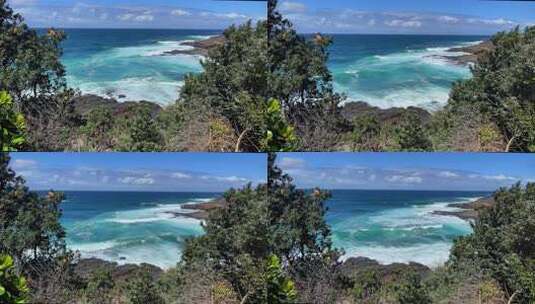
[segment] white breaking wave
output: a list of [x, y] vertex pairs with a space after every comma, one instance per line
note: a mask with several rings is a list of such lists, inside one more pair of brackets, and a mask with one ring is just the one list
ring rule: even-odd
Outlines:
[[[438, 47], [415, 50], [408, 50], [401, 52], [384, 55], [375, 55], [363, 58], [345, 68], [342, 72], [352, 76], [356, 81], [365, 80], [367, 74], [373, 73], [385, 77], [391, 77], [385, 81], [392, 82], [392, 88], [382, 87], [370, 92], [365, 86], [361, 91], [358, 87], [337, 82], [335, 76], [335, 89], [346, 93], [351, 100], [364, 101], [374, 106], [385, 109], [393, 107], [399, 107], [418, 106], [433, 111], [441, 108], [447, 102], [451, 88], [434, 82], [445, 79], [462, 79], [470, 76], [469, 66], [456, 65], [445, 57], [465, 55], [467, 53], [457, 52], [447, 52], [451, 48], [476, 44], [476, 42], [470, 42], [448, 47]], [[399, 77], [395, 77], [395, 73], [399, 73]]]

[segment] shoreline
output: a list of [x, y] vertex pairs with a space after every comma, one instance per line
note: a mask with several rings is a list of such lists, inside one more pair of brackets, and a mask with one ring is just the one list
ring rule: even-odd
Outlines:
[[448, 204], [448, 207], [462, 209], [457, 211], [433, 211], [432, 215], [433, 214], [445, 216], [453, 216], [469, 222], [476, 220], [479, 216], [479, 211], [490, 208], [496, 203], [492, 197], [484, 197], [476, 200], [464, 203], [456, 203]]

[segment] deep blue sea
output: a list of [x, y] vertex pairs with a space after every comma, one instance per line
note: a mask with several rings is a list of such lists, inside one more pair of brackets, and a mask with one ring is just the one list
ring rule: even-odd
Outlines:
[[[446, 205], [455, 202], [466, 202], [490, 194], [482, 192], [372, 191], [336, 190], [328, 204], [327, 220], [333, 231], [333, 240], [336, 247], [344, 249], [347, 257], [354, 256], [363, 256], [372, 258], [384, 263], [416, 261], [430, 266], [436, 266], [446, 261], [454, 238], [472, 232], [469, 223], [456, 217], [434, 215], [432, 211], [443, 210], [456, 210]], [[207, 201], [221, 195], [220, 193], [103, 192], [66, 192], [66, 200], [62, 205], [63, 213], [62, 222], [67, 232], [67, 244], [71, 249], [80, 251], [82, 257], [95, 257], [120, 263], [150, 263], [165, 268], [174, 266], [180, 258], [185, 238], [203, 234], [200, 221], [185, 217], [177, 217], [168, 212], [185, 213], [192, 211], [180, 209], [183, 204]]]
[[332, 35], [334, 42], [330, 50], [330, 57], [329, 66], [333, 74], [335, 83], [335, 89], [346, 94], [350, 100], [363, 101], [382, 108], [397, 107], [418, 106], [433, 110], [439, 108], [446, 103], [453, 82], [470, 77], [469, 66], [456, 65], [444, 58], [446, 56], [461, 55], [462, 53], [447, 52], [449, 48], [474, 44], [489, 38], [484, 36], [449, 36], [415, 35]]
[[457, 209], [447, 206], [452, 203], [466, 202], [490, 195], [490, 193], [482, 192], [422, 191], [394, 191], [334, 190], [332, 194], [332, 198], [328, 203], [329, 210], [327, 214], [327, 219], [332, 228], [334, 245], [345, 250], [345, 257], [365, 256], [386, 264], [397, 262], [406, 263], [410, 261], [418, 262], [432, 267], [440, 265], [447, 260], [452, 243], [456, 237], [468, 234], [472, 231], [470, 223], [453, 216], [434, 215], [433, 211], [453, 211]]
[[221, 31], [210, 30], [134, 29], [66, 29], [67, 39], [63, 44], [64, 52], [62, 59], [67, 71], [67, 79], [69, 86], [80, 89], [84, 93], [89, 93], [117, 98], [121, 101], [133, 101], [146, 100], [156, 102], [160, 104], [169, 104], [176, 100], [185, 75], [201, 71], [200, 56], [188, 55], [164, 55], [166, 51], [192, 49], [181, 44], [186, 41], [201, 40], [221, 33]]
[[202, 234], [200, 221], [185, 217], [178, 217], [168, 212], [186, 213], [191, 211], [181, 209], [181, 205], [206, 201], [221, 195], [220, 193], [179, 193], [157, 192], [65, 192], [66, 199], [62, 205], [63, 213], [62, 222], [67, 232], [67, 244], [71, 249], [80, 251], [82, 257], [94, 257], [117, 262], [121, 264], [128, 263], [150, 263], [165, 268], [174, 266], [179, 260], [184, 241], [187, 237], [196, 236]]

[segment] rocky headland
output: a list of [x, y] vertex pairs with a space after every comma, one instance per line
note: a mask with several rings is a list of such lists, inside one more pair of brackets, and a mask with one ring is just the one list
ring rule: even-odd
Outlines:
[[458, 47], [449, 49], [448, 52], [455, 53], [466, 53], [462, 55], [453, 56], [455, 55], [449, 56], [443, 56], [448, 60], [453, 63], [460, 65], [466, 65], [476, 63], [482, 55], [494, 49], [494, 44], [488, 40], [483, 42], [473, 45], [462, 47]]
[[170, 214], [176, 217], [185, 217], [192, 218], [200, 220], [206, 220], [208, 217], [210, 211], [219, 208], [223, 208], [228, 204], [224, 198], [218, 198], [208, 202], [197, 203], [191, 204], [186, 204], [181, 206], [181, 209], [190, 211], [192, 212], [184, 212], [172, 211], [167, 212], [165, 213]]
[[492, 197], [486, 197], [471, 202], [465, 203], [459, 203], [449, 204], [448, 207], [457, 208], [463, 210], [453, 211], [434, 211], [433, 214], [449, 216], [455, 216], [460, 218], [464, 220], [473, 220], [477, 219], [481, 210], [487, 209], [492, 207], [496, 203]]
[[165, 52], [164, 55], [181, 55], [179, 54], [188, 55], [194, 55], [207, 56], [210, 49], [211, 49], [217, 46], [225, 43], [225, 39], [224, 36], [216, 36], [206, 39], [202, 40], [194, 41], [183, 42], [182, 45], [187, 46], [193, 47], [192, 49], [184, 50], [174, 50]]

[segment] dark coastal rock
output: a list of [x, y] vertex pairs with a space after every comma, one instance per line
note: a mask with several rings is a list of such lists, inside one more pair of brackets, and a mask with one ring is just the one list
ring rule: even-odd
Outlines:
[[423, 277], [431, 273], [431, 269], [428, 267], [419, 263], [411, 262], [407, 264], [401, 263], [396, 263], [385, 265], [381, 264], [375, 260], [364, 257], [354, 257], [346, 260], [339, 268], [340, 274], [348, 278], [357, 278], [368, 272], [375, 272], [385, 282], [395, 281], [401, 276], [409, 272], [414, 272], [419, 274]]
[[195, 212], [183, 213], [170, 211], [165, 213], [172, 215], [176, 217], [185, 217], [192, 218], [200, 220], [204, 220], [207, 219], [210, 211], [217, 208], [224, 208], [227, 204], [224, 198], [218, 198], [208, 202], [203, 203], [187, 204], [182, 206], [181, 209], [191, 210], [195, 210]]
[[451, 216], [455, 216], [460, 218], [464, 220], [473, 220], [477, 219], [481, 210], [487, 209], [492, 207], [496, 203], [492, 197], [485, 197], [472, 202], [466, 203], [461, 203], [449, 204], [448, 207], [458, 208], [464, 210], [456, 211], [435, 211], [432, 213], [438, 215]]
[[102, 97], [95, 95], [89, 94], [74, 97], [73, 102], [76, 113], [82, 116], [87, 115], [90, 111], [99, 107], [107, 108], [116, 116], [125, 115], [128, 111], [131, 106], [138, 104], [144, 104], [150, 107], [153, 116], [155, 117], [162, 109], [158, 104], [152, 102], [144, 101], [133, 101], [119, 102], [115, 99]]
[[143, 263], [139, 265], [131, 264], [119, 265], [114, 262], [110, 262], [95, 258], [88, 258], [86, 259], [82, 259], [74, 265], [74, 272], [82, 278], [87, 279], [91, 277], [95, 271], [109, 271], [112, 277], [116, 281], [123, 281], [135, 275], [138, 271], [142, 270], [148, 272], [155, 281], [165, 272], [160, 268], [150, 264]]
[[476, 63], [482, 55], [488, 52], [493, 50], [495, 47], [491, 41], [484, 41], [484, 42], [474, 45], [464, 47], [452, 48], [447, 51], [450, 52], [462, 52], [467, 54], [459, 56], [445, 56], [445, 58], [452, 62], [456, 64], [462, 65], [466, 65], [472, 63]]
[[225, 36], [217, 36], [202, 40], [182, 43], [182, 45], [189, 46], [193, 47], [193, 49], [187, 50], [175, 50], [169, 51], [164, 53], [164, 55], [177, 55], [181, 54], [192, 55], [196, 55], [207, 56], [210, 49], [225, 43]]
[[365, 102], [360, 101], [356, 102], [348, 102], [344, 104], [342, 110], [342, 114], [347, 121], [352, 121], [359, 117], [364, 116], [376, 116], [380, 123], [395, 123], [399, 122], [407, 111], [411, 111], [417, 114], [418, 116], [424, 124], [429, 122], [431, 119], [431, 113], [422, 108], [411, 106], [407, 108], [393, 108], [383, 109], [370, 105]]

